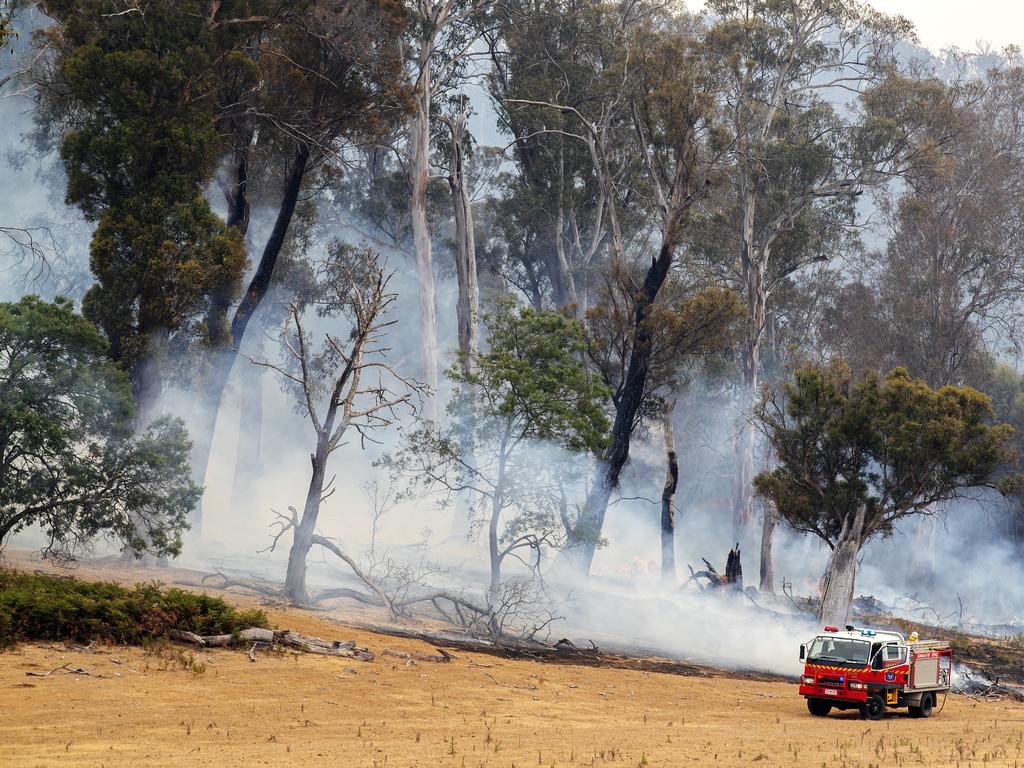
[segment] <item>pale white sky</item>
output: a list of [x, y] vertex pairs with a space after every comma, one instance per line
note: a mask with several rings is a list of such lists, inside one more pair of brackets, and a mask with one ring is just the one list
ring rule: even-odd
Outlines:
[[[1024, 3], [1019, 0], [868, 0], [869, 4], [883, 12], [903, 15], [915, 24], [921, 43], [928, 48], [937, 51], [944, 47], [955, 46], [965, 50], [974, 50], [978, 41], [986, 42], [996, 49], [1012, 44], [1024, 46]], [[688, 4], [692, 9], [704, 6], [702, 0], [689, 0]]]

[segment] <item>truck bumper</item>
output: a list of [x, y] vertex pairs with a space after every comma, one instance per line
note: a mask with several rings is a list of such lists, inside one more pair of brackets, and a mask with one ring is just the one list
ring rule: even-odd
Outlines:
[[831, 702], [836, 706], [858, 706], [867, 702], [867, 690], [853, 690], [820, 685], [806, 685], [800, 684], [799, 693], [806, 698], [813, 698]]

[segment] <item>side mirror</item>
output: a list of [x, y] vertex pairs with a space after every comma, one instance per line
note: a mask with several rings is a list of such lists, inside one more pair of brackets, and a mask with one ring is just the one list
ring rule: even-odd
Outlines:
[[806, 657], [806, 646], [801, 643], [799, 651], [799, 657], [800, 661], [804, 661]]

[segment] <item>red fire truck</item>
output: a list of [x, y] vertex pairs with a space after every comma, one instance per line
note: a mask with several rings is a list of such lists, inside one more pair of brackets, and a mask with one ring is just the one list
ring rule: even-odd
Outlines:
[[950, 643], [941, 641], [906, 640], [901, 633], [857, 628], [848, 624], [843, 631], [831, 625], [811, 641], [800, 646], [800, 659], [805, 665], [798, 692], [806, 698], [809, 712], [816, 716], [827, 716], [831, 710], [858, 709], [864, 719], [880, 719], [888, 708], [907, 707], [913, 717], [930, 717], [940, 693], [945, 694], [950, 689], [952, 656]]

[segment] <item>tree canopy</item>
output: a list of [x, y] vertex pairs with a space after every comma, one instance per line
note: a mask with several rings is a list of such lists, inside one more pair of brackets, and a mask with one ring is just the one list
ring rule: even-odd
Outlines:
[[188, 457], [189, 441], [180, 420], [155, 420], [142, 434], [133, 434], [134, 409], [128, 379], [107, 357], [107, 343], [92, 324], [74, 312], [70, 302], [60, 299], [52, 304], [28, 295], [17, 303], [0, 304], [0, 546], [10, 534], [38, 524], [49, 539], [44, 552], [53, 558], [69, 558], [100, 536], [111, 538], [133, 553], [178, 554], [187, 513], [202, 491], [191, 483]]
[[990, 398], [972, 388], [949, 386], [935, 390], [900, 367], [882, 377], [872, 372], [857, 380], [841, 362], [825, 367], [809, 366], [796, 371], [793, 380], [784, 386], [781, 401], [768, 399], [758, 413], [779, 463], [776, 469], [757, 475], [755, 489], [775, 503], [781, 517], [796, 529], [815, 534], [834, 547], [862, 507], [865, 513], [859, 539], [861, 543], [874, 535], [891, 533], [896, 522], [910, 515], [936, 513], [942, 503], [960, 498], [971, 490], [993, 486], [996, 473], [1010, 458], [1009, 443], [1013, 430], [1008, 424], [994, 424]]

